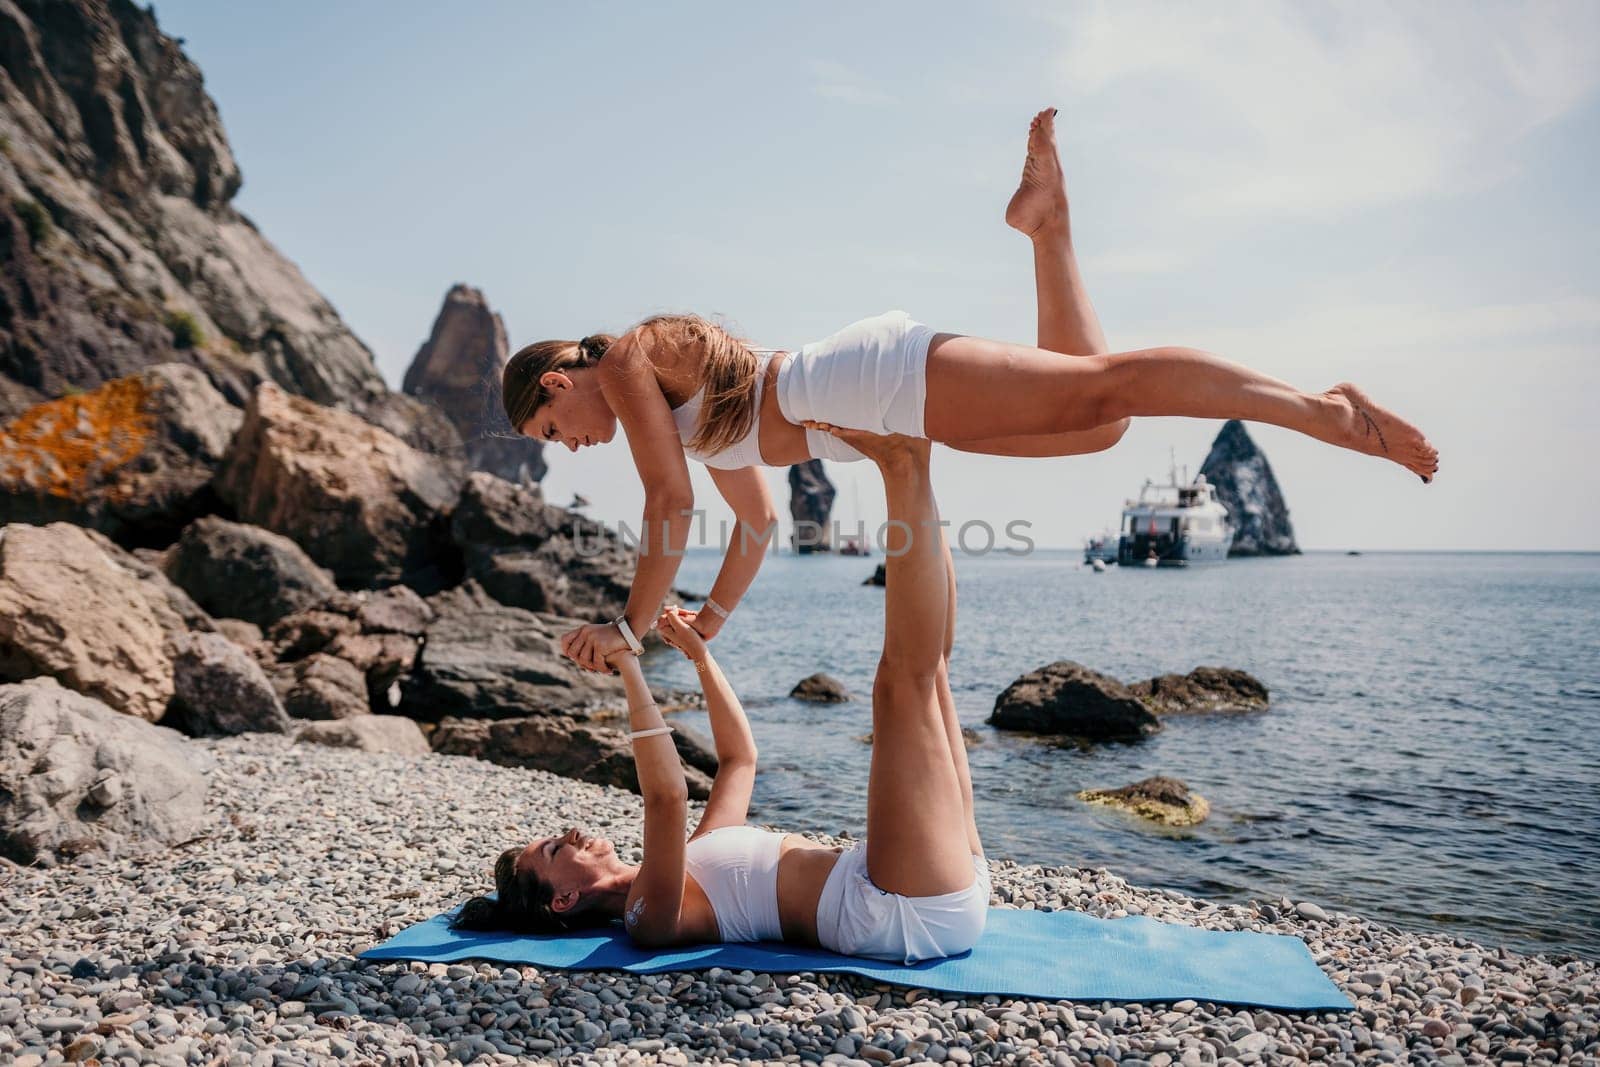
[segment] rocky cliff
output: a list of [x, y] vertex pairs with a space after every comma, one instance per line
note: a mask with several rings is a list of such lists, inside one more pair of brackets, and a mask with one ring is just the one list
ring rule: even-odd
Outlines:
[[429, 337], [416, 354], [403, 380], [402, 391], [440, 409], [449, 419], [465, 444], [468, 468], [489, 472], [509, 481], [527, 484], [539, 481], [547, 470], [539, 441], [514, 435], [506, 418], [501, 398], [500, 377], [509, 354], [506, 331], [500, 315], [491, 309], [482, 291], [459, 283], [449, 290]]
[[804, 463], [792, 465], [789, 470], [790, 510], [795, 526], [793, 538], [795, 550], [800, 554], [832, 551], [831, 530], [829, 524], [831, 509], [836, 493], [835, 487], [827, 477], [821, 460], [813, 459]]
[[1286, 503], [1266, 457], [1257, 447], [1240, 421], [1231, 419], [1222, 427], [1199, 472], [1217, 488], [1218, 496], [1227, 508], [1236, 533], [1230, 556], [1246, 556], [1299, 554]]
[[376, 412], [378, 419], [419, 441], [415, 404], [387, 393], [370, 352], [290, 262], [231, 203], [243, 180], [199, 70], [157, 26], [153, 13], [124, 0], [0, 0], [0, 419], [45, 400], [101, 385], [155, 363], [176, 362], [198, 366], [231, 403], [241, 406], [265, 379], [320, 403]]

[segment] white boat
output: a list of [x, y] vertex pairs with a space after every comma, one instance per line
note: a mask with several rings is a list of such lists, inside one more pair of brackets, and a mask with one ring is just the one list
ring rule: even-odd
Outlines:
[[1220, 562], [1226, 559], [1236, 531], [1214, 489], [1201, 474], [1190, 483], [1186, 476], [1180, 481], [1174, 466], [1165, 485], [1147, 480], [1137, 500], [1128, 500], [1123, 510], [1117, 562], [1125, 566], [1186, 566], [1193, 563]]
[[1102, 533], [1089, 538], [1085, 541], [1084, 562], [1090, 564], [1098, 560], [1102, 563], [1117, 563], [1119, 551], [1119, 537], [1117, 533], [1107, 530]]

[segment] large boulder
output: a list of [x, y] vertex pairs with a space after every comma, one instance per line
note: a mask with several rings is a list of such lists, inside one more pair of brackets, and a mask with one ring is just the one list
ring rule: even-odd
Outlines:
[[813, 459], [801, 464], [790, 465], [788, 476], [790, 495], [790, 512], [794, 527], [793, 546], [798, 555], [829, 551], [833, 548], [830, 523], [831, 510], [836, 494], [836, 489], [827, 477], [822, 460]]
[[560, 653], [559, 636], [578, 621], [529, 612], [497, 603], [472, 581], [429, 600], [438, 617], [429, 626], [416, 665], [403, 682], [400, 712], [418, 720], [437, 721], [448, 716], [502, 718], [535, 715], [569, 715], [608, 699], [614, 701], [623, 690], [619, 677], [583, 670]]
[[287, 669], [291, 678], [285, 685], [280, 673], [279, 684], [284, 689], [283, 704], [288, 714], [295, 719], [332, 720], [367, 715], [372, 711], [364, 673], [348, 661], [333, 655], [317, 653], [295, 663]]
[[428, 755], [432, 750], [421, 729], [413, 720], [397, 715], [365, 715], [331, 721], [306, 723], [295, 735], [296, 743], [310, 743], [354, 749], [367, 752], [381, 752], [405, 755]]
[[[623, 730], [594, 723], [539, 716], [493, 720], [448, 718], [438, 725], [430, 740], [437, 753], [475, 756], [501, 765], [543, 770], [566, 777], [640, 792], [631, 743]], [[702, 800], [709, 796], [711, 779], [691, 765], [684, 768], [690, 798]]]
[[151, 721], [161, 719], [173, 694], [173, 642], [188, 629], [161, 589], [142, 580], [127, 561], [105, 551], [91, 532], [62, 522], [43, 526], [13, 524], [0, 528], [0, 681], [17, 681], [41, 675], [53, 677], [67, 687], [100, 699], [117, 711]]
[[160, 364], [86, 392], [41, 403], [0, 424], [0, 507], [11, 520], [42, 524], [60, 520], [93, 527], [122, 540], [164, 543], [183, 525], [215, 504], [208, 485], [242, 417], [196, 368], [179, 364]]
[[1087, 740], [1137, 740], [1160, 731], [1161, 723], [1127, 687], [1113, 678], [1071, 661], [1058, 661], [1021, 676], [999, 695], [988, 723], [998, 728], [1069, 736]]
[[133, 854], [157, 850], [191, 839], [207, 829], [205, 772], [211, 768], [209, 756], [189, 746], [177, 732], [119, 714], [99, 701], [41, 679], [17, 685], [0, 685], [0, 834], [0, 853], [17, 862], [49, 864], [85, 853]]
[[1183, 782], [1173, 778], [1156, 776], [1113, 790], [1081, 790], [1075, 796], [1085, 802], [1124, 811], [1160, 825], [1179, 827], [1192, 826], [1205, 820], [1209, 814], [1209, 803], [1203, 796], [1191, 792]]
[[290, 614], [310, 608], [338, 591], [331, 574], [312, 560], [291, 539], [260, 528], [207, 515], [190, 524], [165, 556], [164, 572], [211, 615], [240, 619], [265, 627]]
[[501, 376], [509, 354], [505, 327], [498, 313], [493, 312], [481, 290], [457, 283], [449, 290], [428, 339], [417, 352], [403, 379], [402, 391], [436, 407], [448, 418], [464, 443], [467, 465], [474, 470], [486, 471], [514, 483], [534, 484], [544, 476], [546, 469], [541, 442], [515, 433], [507, 420], [502, 402]]
[[217, 475], [216, 489], [242, 520], [290, 537], [345, 584], [372, 588], [431, 574], [447, 546], [446, 523], [461, 486], [450, 463], [411, 448], [398, 438], [350, 414], [315, 404], [266, 384], [253, 395], [241, 427]]
[[1244, 671], [1219, 667], [1199, 667], [1185, 675], [1167, 674], [1131, 684], [1128, 689], [1158, 715], [1256, 712], [1268, 709], [1269, 694], [1265, 685]]
[[452, 537], [463, 553], [466, 573], [499, 602], [530, 611], [555, 613], [588, 622], [613, 619], [625, 609], [637, 556], [616, 533], [572, 511], [547, 504], [539, 487], [516, 485], [481, 471], [468, 476], [451, 520]]
[[1299, 553], [1285, 501], [1268, 461], [1250, 437], [1242, 421], [1230, 420], [1224, 424], [1199, 471], [1217, 490], [1218, 498], [1225, 506], [1236, 531], [1229, 556], [1287, 555]]
[[191, 735], [232, 735], [250, 732], [289, 732], [293, 725], [265, 672], [246, 650], [220, 634], [193, 634], [178, 647], [174, 665], [174, 698], [169, 721]]

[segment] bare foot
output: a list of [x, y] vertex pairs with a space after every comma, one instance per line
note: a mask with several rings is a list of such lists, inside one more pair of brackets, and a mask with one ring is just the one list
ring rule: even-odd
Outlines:
[[818, 421], [805, 421], [805, 427], [830, 433], [874, 461], [882, 470], [928, 469], [932, 440], [900, 434], [882, 435], [862, 430], [840, 427]]
[[1027, 154], [1020, 184], [1006, 208], [1005, 219], [1008, 224], [1031, 238], [1053, 227], [1068, 227], [1068, 205], [1063, 176], [1057, 153], [1053, 123], [1056, 109], [1052, 108], [1039, 112], [1033, 119], [1028, 133]]
[[1418, 429], [1388, 410], [1377, 405], [1359, 388], [1349, 383], [1342, 383], [1325, 392], [1324, 396], [1337, 403], [1337, 416], [1340, 427], [1336, 443], [1360, 452], [1392, 460], [1419, 475], [1428, 484], [1438, 470], [1438, 453]]

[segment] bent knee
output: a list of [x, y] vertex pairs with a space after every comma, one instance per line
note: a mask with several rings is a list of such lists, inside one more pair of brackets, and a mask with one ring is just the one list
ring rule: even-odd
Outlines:
[[1091, 451], [1097, 452], [1107, 450], [1120, 442], [1126, 433], [1131, 423], [1131, 419], [1126, 416], [1098, 428], [1094, 433]]

